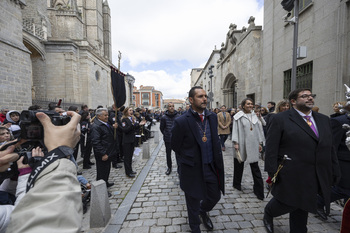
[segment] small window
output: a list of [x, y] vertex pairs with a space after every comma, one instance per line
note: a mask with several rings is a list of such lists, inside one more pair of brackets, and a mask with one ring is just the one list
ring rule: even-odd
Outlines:
[[[308, 88], [312, 90], [312, 80], [313, 66], [313, 62], [309, 62], [309, 63], [304, 64], [297, 67], [296, 78], [296, 88]], [[291, 74], [292, 72], [290, 68], [289, 70], [285, 71], [284, 74], [284, 87], [283, 98], [287, 99], [289, 94], [291, 90]]]
[[100, 79], [100, 72], [98, 71], [96, 71], [95, 74], [96, 81], [99, 81]]

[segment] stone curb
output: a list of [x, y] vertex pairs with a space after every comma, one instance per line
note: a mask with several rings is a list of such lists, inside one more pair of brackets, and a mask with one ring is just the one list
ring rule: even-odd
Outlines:
[[107, 226], [104, 231], [106, 233], [112, 233], [119, 232], [123, 223], [131, 208], [149, 172], [163, 144], [163, 140], [161, 140], [153, 151], [151, 156], [130, 189], [128, 193], [121, 204], [120, 205], [116, 212], [113, 214], [113, 218], [112, 218]]

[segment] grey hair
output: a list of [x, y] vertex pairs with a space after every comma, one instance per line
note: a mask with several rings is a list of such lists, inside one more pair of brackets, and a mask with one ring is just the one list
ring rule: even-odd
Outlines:
[[7, 107], [2, 107], [0, 110], [2, 111], [6, 109], [10, 109]]
[[107, 108], [99, 108], [97, 109], [95, 114], [99, 116], [101, 115], [103, 111], [106, 111], [108, 114], [108, 112]]

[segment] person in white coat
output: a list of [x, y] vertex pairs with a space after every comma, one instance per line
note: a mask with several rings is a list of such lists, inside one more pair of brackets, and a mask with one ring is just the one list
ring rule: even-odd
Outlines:
[[253, 110], [254, 106], [253, 99], [247, 98], [241, 102], [242, 110], [233, 116], [232, 141], [233, 141], [235, 150], [234, 151], [235, 155], [234, 162], [234, 168], [233, 187], [239, 190], [242, 190], [241, 184], [244, 166], [245, 161], [250, 164], [252, 174], [254, 182], [253, 190], [258, 199], [263, 200], [264, 198], [264, 191], [262, 175], [258, 165], [259, 158], [259, 154], [262, 150], [262, 146], [265, 140], [262, 129], [262, 127], [257, 116], [256, 115]]

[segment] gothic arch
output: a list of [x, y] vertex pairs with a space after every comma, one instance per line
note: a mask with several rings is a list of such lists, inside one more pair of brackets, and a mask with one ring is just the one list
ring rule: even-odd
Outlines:
[[38, 38], [37, 38], [33, 36], [29, 35], [29, 33], [23, 33], [23, 42], [26, 47], [33, 53], [36, 53], [40, 55], [43, 61], [45, 61], [45, 56], [46, 54], [45, 49], [43, 45]]
[[46, 73], [45, 69], [46, 65], [46, 54], [44, 46], [38, 38], [24, 31], [23, 32], [23, 43], [25, 46], [31, 53], [30, 57], [32, 70], [31, 82], [32, 98], [33, 100], [47, 97], [46, 96], [45, 86], [47, 85], [46, 80]]
[[223, 96], [223, 103], [228, 107], [237, 107], [237, 101], [236, 84], [237, 80], [235, 76], [231, 73], [228, 73], [225, 78], [222, 86]]

